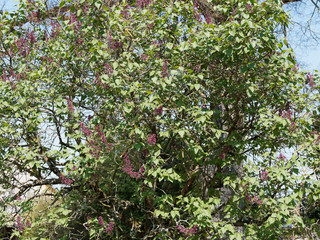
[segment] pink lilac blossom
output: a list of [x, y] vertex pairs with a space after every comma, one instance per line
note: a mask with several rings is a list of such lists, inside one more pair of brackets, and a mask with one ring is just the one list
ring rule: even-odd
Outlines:
[[67, 185], [71, 185], [73, 182], [73, 180], [69, 178], [66, 178], [61, 172], [60, 175], [61, 183]]
[[3, 74], [1, 78], [3, 79], [1, 80], [5, 82], [10, 79], [8, 77], [6, 71], [4, 68], [3, 73]]
[[299, 64], [298, 64], [292, 69], [294, 72], [298, 72], [299, 68]]
[[16, 220], [17, 227], [18, 231], [22, 231], [25, 230], [25, 227], [22, 221], [21, 220], [20, 216], [18, 216]]
[[156, 134], [151, 134], [148, 139], [147, 142], [149, 145], [155, 145], [156, 143]]
[[138, 179], [142, 177], [145, 170], [144, 166], [141, 166], [138, 172], [135, 172], [133, 169], [133, 165], [130, 160], [126, 152], [123, 156], [125, 164], [122, 167], [123, 172], [128, 174], [131, 178], [135, 178]]
[[99, 216], [98, 219], [98, 221], [101, 227], [103, 228], [104, 226], [104, 222], [102, 216]]
[[314, 77], [309, 71], [307, 75], [307, 80], [310, 87], [312, 87], [316, 86], [316, 85], [313, 80], [314, 78]]
[[284, 156], [281, 152], [280, 155], [278, 157], [279, 160], [285, 160], [286, 159], [285, 154]]
[[74, 112], [75, 109], [71, 100], [67, 97], [66, 97], [68, 104], [68, 109], [70, 112]]
[[140, 58], [142, 61], [146, 61], [147, 59], [147, 55], [143, 54], [140, 56]]
[[211, 19], [209, 14], [206, 14], [205, 16], [205, 20], [207, 24], [211, 24]]
[[85, 126], [84, 123], [80, 122], [79, 121], [80, 128], [81, 126], [81, 131], [83, 132], [85, 136], [92, 136], [93, 132], [92, 134], [92, 131]]
[[17, 196], [16, 200], [21, 200], [23, 199], [19, 196]]
[[32, 225], [30, 221], [28, 219], [26, 222], [26, 225], [30, 228]]
[[194, 3], [194, 10], [193, 15], [194, 19], [201, 23], [202, 21], [202, 19], [201, 12], [198, 10], [197, 5], [198, 4]]
[[107, 228], [106, 227], [106, 232], [107, 234], [111, 234], [113, 230], [115, 224], [113, 223], [115, 222], [110, 222]]
[[233, 16], [235, 16], [237, 11], [237, 8], [235, 8], [232, 13]]
[[251, 196], [247, 196], [246, 199], [252, 204], [256, 204], [261, 205], [262, 203], [261, 199], [260, 201], [259, 198], [259, 197], [255, 195], [253, 197]]
[[163, 106], [159, 106], [161, 107], [155, 109], [155, 116], [161, 115], [163, 112]]
[[269, 174], [268, 171], [263, 171], [261, 174], [261, 180], [264, 181], [268, 179], [269, 178], [268, 175]]
[[35, 35], [34, 32], [35, 31], [31, 31], [28, 35], [30, 43], [35, 43], [36, 41]]
[[106, 74], [111, 75], [113, 72], [113, 68], [107, 63], [104, 64], [105, 72]]
[[57, 37], [60, 31], [60, 27], [59, 23], [51, 21], [52, 30], [51, 31], [50, 37], [53, 38]]
[[198, 230], [198, 226], [196, 225], [195, 225], [191, 228], [189, 229], [184, 227], [180, 225], [178, 225], [177, 228], [180, 232], [181, 233], [186, 235], [189, 236], [192, 234], [196, 234]]
[[[254, 13], [254, 10], [252, 9], [252, 5], [250, 3], [246, 3], [245, 7], [247, 11], [251, 12], [251, 13]], [[251, 10], [251, 11], [250, 11]]]
[[168, 62], [166, 58], [164, 61], [163, 69], [162, 67], [163, 71], [161, 74], [162, 78], [169, 76], [168, 69]]
[[152, 1], [153, 0], [136, 0], [136, 4], [135, 4], [137, 7], [144, 8], [148, 6]]

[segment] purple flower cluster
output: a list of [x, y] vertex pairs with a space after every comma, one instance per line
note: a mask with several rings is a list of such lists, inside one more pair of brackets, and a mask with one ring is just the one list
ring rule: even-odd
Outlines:
[[263, 203], [260, 199], [259, 201], [259, 197], [255, 195], [253, 196], [247, 196], [246, 198], [248, 202], [252, 204], [256, 204], [261, 205]]
[[104, 69], [106, 70], [104, 70], [106, 74], [111, 75], [113, 72], [113, 68], [107, 63], [105, 63], [104, 65]]
[[16, 220], [17, 227], [18, 231], [22, 231], [26, 229], [25, 228], [24, 224], [21, 220], [20, 216], [18, 216]]
[[168, 69], [168, 62], [166, 58], [164, 61], [163, 69], [162, 67], [163, 71], [161, 74], [162, 78], [169, 76]]
[[194, 72], [200, 73], [201, 71], [201, 65], [200, 64], [196, 65], [190, 64], [191, 68]]
[[279, 114], [282, 118], [287, 119], [289, 119], [291, 124], [290, 125], [291, 130], [295, 131], [298, 129], [295, 127], [295, 123], [293, 119], [292, 118], [293, 113], [289, 108], [291, 107], [286, 107], [286, 110], [282, 111], [280, 108], [279, 113]]
[[148, 6], [152, 1], [153, 0], [136, 0], [136, 4], [135, 5], [140, 8], [144, 8]]
[[312, 87], [316, 86], [316, 85], [313, 80], [314, 80], [314, 76], [309, 72], [308, 71], [307, 77], [307, 81], [310, 87]]
[[146, 61], [147, 59], [147, 55], [143, 54], [140, 56], [140, 58], [142, 61]]
[[285, 154], [284, 156], [281, 152], [280, 155], [278, 157], [279, 160], [285, 160], [286, 159]]
[[28, 43], [27, 38], [20, 38], [14, 41], [14, 42], [17, 47], [17, 48], [20, 53], [22, 57], [27, 57], [25, 56], [29, 55], [30, 51], [29, 42]]
[[268, 179], [269, 178], [268, 175], [269, 174], [268, 171], [264, 171], [260, 174], [261, 176], [261, 180], [264, 181]]
[[71, 100], [67, 97], [66, 97], [68, 104], [68, 110], [73, 113], [75, 109]]
[[194, 8], [193, 15], [194, 19], [201, 23], [202, 22], [202, 18], [201, 13], [198, 9], [198, 7], [196, 3], [194, 3]]
[[115, 222], [110, 222], [107, 228], [106, 227], [106, 232], [107, 234], [111, 234], [113, 230], [115, 224], [113, 223]]
[[38, 23], [40, 20], [40, 10], [38, 9], [37, 11], [33, 11], [30, 13], [29, 13], [28, 17], [29, 21], [33, 22], [33, 21]]
[[[107, 234], [111, 234], [113, 230], [115, 224], [113, 223], [115, 222], [110, 222], [107, 227], [106, 230], [105, 228]], [[104, 220], [103, 220], [102, 216], [99, 216], [98, 219], [98, 221], [101, 227], [104, 228], [105, 226]], [[88, 215], [88, 221], [91, 219], [90, 215], [89, 217]]]
[[298, 72], [299, 68], [299, 64], [296, 65], [298, 66], [296, 66], [292, 69], [294, 72]]
[[81, 131], [83, 132], [85, 136], [92, 136], [92, 134], [93, 134], [91, 130], [86, 127], [83, 122], [79, 122], [80, 128], [81, 126]]
[[99, 216], [98, 219], [98, 221], [101, 227], [103, 228], [104, 226], [104, 222], [102, 216]]
[[155, 109], [155, 116], [161, 115], [163, 112], [163, 106], [159, 106], [161, 107]]
[[196, 234], [198, 230], [198, 226], [196, 225], [195, 225], [191, 228], [189, 229], [184, 227], [180, 225], [178, 225], [177, 228], [180, 232], [181, 233], [186, 235], [189, 236], [192, 234]]
[[151, 134], [148, 139], [147, 142], [149, 145], [155, 145], [156, 143], [156, 134]]
[[3, 75], [0, 77], [3, 82], [5, 82], [9, 81], [12, 89], [13, 91], [16, 87], [16, 86], [13, 80], [14, 78], [17, 81], [21, 79], [21, 74], [15, 74], [13, 70], [12, 69], [8, 70], [10, 71], [10, 75], [8, 74], [7, 73], [5, 69], [3, 71]]
[[211, 24], [211, 19], [209, 14], [206, 14], [205, 16], [205, 20], [207, 24]]
[[[89, 142], [91, 147], [90, 154], [92, 154], [95, 158], [99, 158], [102, 150], [102, 148], [107, 148], [107, 151], [111, 151], [112, 145], [113, 144], [108, 143], [108, 142], [105, 135], [102, 131], [99, 123], [96, 127], [96, 133], [97, 139], [93, 140], [92, 138]], [[81, 126], [81, 131], [83, 132], [85, 136], [90, 136], [90, 138], [93, 134], [94, 133], [83, 124], [85, 123], [79, 122], [80, 128]]]
[[131, 178], [135, 178], [138, 179], [142, 177], [145, 170], [144, 166], [141, 166], [138, 172], [135, 172], [133, 169], [133, 165], [130, 160], [126, 152], [123, 156], [125, 164], [122, 167], [123, 172], [128, 174]]
[[246, 10], [252, 13], [254, 13], [254, 9], [253, 11], [252, 6], [250, 3], [246, 3], [245, 6]]
[[71, 185], [73, 182], [73, 180], [65, 177], [62, 173], [60, 173], [60, 177], [62, 184], [69, 185]]
[[32, 226], [31, 222], [28, 220], [27, 219], [26, 224], [29, 228], [30, 227]]
[[51, 21], [51, 28], [52, 26], [50, 37], [53, 38], [57, 37], [60, 31], [60, 26], [58, 22], [55, 22]]

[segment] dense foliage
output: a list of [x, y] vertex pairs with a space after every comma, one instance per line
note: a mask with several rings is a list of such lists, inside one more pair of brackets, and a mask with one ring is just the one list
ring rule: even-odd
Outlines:
[[[208, 2], [209, 11], [203, 12], [194, 2], [138, 0], [134, 2], [106, 2], [99, 0], [63, 1], [51, 10], [43, 1], [22, 1], [17, 11], [3, 14], [0, 23], [1, 36], [0, 127], [0, 154], [1, 186], [4, 192], [18, 188], [18, 193], [1, 198], [1, 225], [15, 226], [14, 234], [24, 239], [244, 239], [279, 239], [294, 232], [303, 235], [319, 230], [316, 223], [319, 216], [314, 209], [320, 198], [319, 163], [319, 135], [314, 118], [318, 113], [319, 95], [319, 82], [317, 72], [312, 74], [299, 69], [287, 41], [276, 34], [280, 27], [288, 25], [289, 20], [279, 1], [212, 0]], [[37, 186], [46, 186], [44, 190], [34, 192], [32, 197], [25, 197], [29, 190]], [[18, 181], [17, 175], [27, 173], [31, 178], [25, 182]], [[14, 214], [7, 209], [18, 208]]]

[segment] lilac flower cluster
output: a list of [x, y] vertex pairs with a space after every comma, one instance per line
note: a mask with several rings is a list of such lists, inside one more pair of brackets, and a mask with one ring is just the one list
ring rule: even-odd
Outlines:
[[298, 72], [299, 68], [299, 64], [298, 64], [292, 69], [294, 72]]
[[110, 76], [113, 72], [113, 68], [107, 63], [105, 63], [104, 66], [104, 72]]
[[147, 55], [143, 54], [140, 56], [140, 58], [142, 61], [146, 61], [147, 59]]
[[285, 154], [284, 156], [281, 152], [280, 155], [278, 157], [279, 160], [285, 160], [286, 159]]
[[80, 121], [79, 124], [81, 128], [81, 130], [84, 134], [86, 136], [92, 136], [92, 134], [93, 134], [91, 130], [86, 127], [83, 122]]
[[30, 47], [29, 47], [30, 45], [27, 39], [28, 38], [20, 38], [14, 41], [14, 42], [17, 47], [17, 48], [20, 53], [22, 57], [27, 57], [25, 56], [29, 55], [30, 51]]
[[252, 6], [250, 3], [246, 3], [245, 6], [246, 10], [252, 13], [254, 13], [254, 9], [253, 11]]
[[110, 222], [107, 228], [106, 227], [106, 232], [107, 234], [111, 234], [113, 232], [114, 226], [115, 225], [114, 222]]
[[73, 182], [73, 180], [65, 177], [61, 172], [60, 175], [61, 183], [67, 185], [71, 185]]
[[201, 12], [200, 12], [196, 3], [194, 3], [194, 8], [193, 15], [194, 19], [201, 23], [202, 21], [202, 19]]
[[[96, 158], [99, 158], [102, 150], [102, 146], [104, 148], [107, 148], [107, 151], [111, 151], [112, 145], [113, 144], [108, 143], [108, 142], [105, 135], [102, 131], [99, 123], [96, 127], [96, 133], [97, 139], [93, 140], [92, 138], [89, 142], [91, 146], [90, 153], [91, 154]], [[84, 123], [80, 122], [79, 123], [81, 129], [85, 136], [92, 136], [93, 134], [91, 130], [86, 127], [85, 127]]]
[[286, 107], [286, 110], [282, 111], [280, 108], [279, 113], [279, 114], [282, 118], [287, 119], [291, 120], [290, 121], [290, 126], [291, 130], [295, 131], [298, 129], [295, 127], [295, 123], [293, 119], [292, 118], [293, 113], [289, 108], [291, 107]]
[[22, 231], [26, 229], [25, 228], [24, 224], [21, 220], [20, 216], [18, 216], [16, 220], [17, 227], [18, 231]]
[[259, 197], [255, 195], [253, 196], [247, 196], [246, 198], [248, 202], [252, 204], [256, 204], [261, 205], [263, 203], [260, 199], [259, 201]]
[[22, 75], [20, 74], [15, 74], [13, 70], [11, 69], [9, 69], [10, 73], [11, 74], [7, 74], [6, 70], [4, 68], [3, 73], [4, 74], [0, 77], [3, 82], [5, 82], [9, 81], [12, 89], [13, 91], [16, 87], [16, 86], [13, 80], [14, 78], [17, 81], [21, 79]]
[[143, 8], [147, 7], [152, 1], [153, 0], [136, 0], [136, 5], [135, 3], [136, 7]]
[[156, 134], [151, 134], [148, 139], [147, 142], [149, 145], [155, 145], [156, 143]]
[[144, 166], [141, 166], [138, 172], [133, 171], [133, 165], [130, 160], [126, 152], [123, 156], [125, 164], [122, 167], [123, 172], [128, 174], [131, 178], [135, 178], [138, 179], [142, 177], [145, 170]]
[[122, 12], [120, 13], [126, 20], [129, 16], [128, 9], [130, 9], [130, 5], [128, 5], [127, 4], [126, 9], [120, 11]]
[[168, 69], [168, 62], [166, 58], [164, 61], [163, 69], [162, 67], [163, 71], [161, 74], [162, 78], [169, 76]]
[[155, 109], [155, 116], [161, 115], [163, 112], [163, 106], [159, 106], [161, 107]]
[[31, 13], [29, 13], [28, 18], [29, 21], [33, 22], [33, 21], [38, 23], [40, 20], [40, 9], [36, 10], [38, 11], [31, 11]]
[[316, 86], [316, 85], [313, 80], [314, 80], [314, 76], [309, 72], [308, 71], [307, 77], [307, 81], [310, 87], [312, 87]]
[[265, 181], [269, 178], [268, 175], [269, 174], [268, 171], [264, 171], [259, 175], [261, 176], [261, 180], [264, 181]]
[[50, 37], [53, 38], [57, 37], [60, 31], [60, 26], [58, 22], [55, 22], [51, 21], [51, 28], [52, 26]]
[[26, 224], [29, 228], [30, 227], [32, 226], [31, 222], [28, 220], [27, 219]]
[[67, 97], [66, 97], [68, 104], [68, 110], [73, 113], [75, 109], [71, 100]]
[[[114, 228], [114, 224], [115, 226], [114, 222], [110, 222], [107, 227], [106, 230], [105, 228], [107, 234], [111, 234]], [[105, 224], [101, 215], [100, 217], [99, 215], [98, 220], [98, 221], [101, 227], [104, 228], [105, 226]], [[90, 215], [89, 217], [88, 215], [88, 221], [91, 219]]]
[[207, 24], [211, 24], [211, 19], [209, 14], [205, 14], [205, 20]]
[[99, 216], [98, 219], [98, 221], [101, 227], [103, 228], [104, 226], [104, 222], [102, 216]]
[[186, 235], [189, 236], [192, 234], [196, 234], [198, 230], [198, 226], [196, 225], [195, 225], [191, 228], [189, 229], [184, 227], [180, 225], [178, 225], [177, 228], [180, 232], [181, 233]]

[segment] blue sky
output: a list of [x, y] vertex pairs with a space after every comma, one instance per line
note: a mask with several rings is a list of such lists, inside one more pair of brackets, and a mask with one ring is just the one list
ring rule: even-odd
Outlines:
[[[297, 23], [293, 25], [291, 30], [288, 35], [288, 39], [296, 55], [298, 61], [302, 67], [311, 71], [315, 69], [320, 70], [320, 12], [316, 11], [314, 14], [313, 20], [311, 26], [312, 31], [317, 32], [319, 35], [318, 43], [314, 40], [307, 36], [303, 37], [301, 26], [298, 24], [307, 25], [310, 19], [314, 8], [311, 1], [305, 1], [308, 2], [304, 4], [296, 3], [286, 5], [286, 10], [290, 11], [292, 20]], [[0, 0], [0, 7], [5, 4], [4, 10], [13, 10], [15, 5], [18, 3], [18, 0]]]

